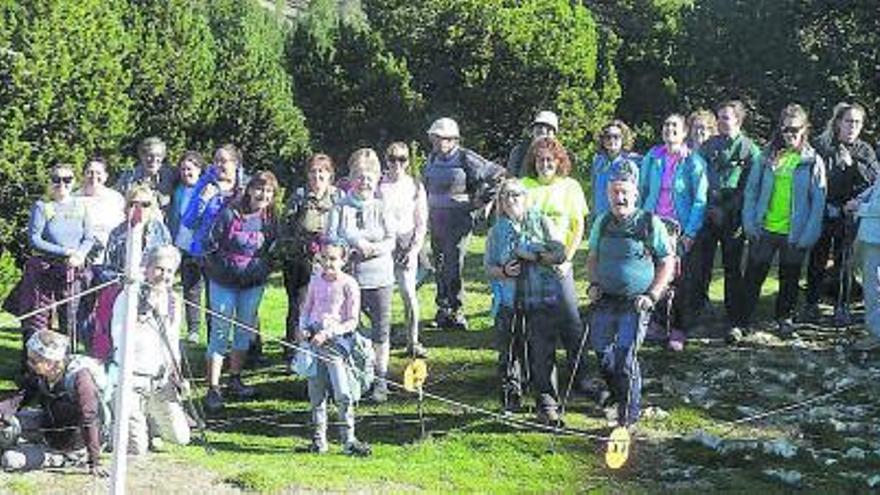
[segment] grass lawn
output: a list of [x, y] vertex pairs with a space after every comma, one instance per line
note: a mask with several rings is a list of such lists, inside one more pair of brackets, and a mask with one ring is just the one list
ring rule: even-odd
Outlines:
[[[422, 438], [416, 396], [394, 390], [387, 405], [363, 403], [358, 406], [357, 436], [373, 445], [374, 456], [364, 459], [345, 457], [331, 426], [331, 454], [320, 456], [296, 451], [308, 445], [311, 433], [305, 382], [286, 373], [275, 338], [282, 337], [286, 300], [279, 278], [273, 278], [261, 307], [260, 316], [270, 365], [249, 371], [245, 379], [257, 386], [259, 399], [245, 403], [229, 402], [223, 414], [209, 417], [211, 454], [199, 445], [172, 448], [131, 469], [130, 478], [153, 478], [156, 484], [142, 485], [132, 491], [148, 492], [164, 483], [183, 482], [184, 491], [205, 491], [198, 477], [210, 476], [208, 488], [268, 492], [356, 491], [377, 492], [559, 493], [592, 492], [608, 493], [745, 491], [784, 492], [795, 486], [826, 493], [867, 490], [870, 473], [880, 470], [876, 414], [879, 408], [876, 378], [825, 402], [761, 421], [732, 425], [727, 422], [829, 391], [828, 382], [850, 376], [863, 381], [877, 361], [856, 362], [836, 347], [844, 333], [820, 328], [804, 328], [803, 346], [766, 339], [731, 348], [713, 336], [714, 326], [708, 321], [704, 337], [691, 341], [684, 353], [674, 356], [656, 345], [642, 348], [645, 405], [653, 407], [642, 423], [630, 462], [622, 471], [610, 471], [603, 465], [603, 444], [594, 438], [546, 434], [509, 425], [493, 417], [427, 399], [422, 405], [428, 434]], [[482, 270], [483, 238], [475, 237], [466, 264], [466, 310], [472, 331], [454, 333], [423, 329], [423, 341], [430, 350], [428, 388], [429, 392], [492, 411], [499, 407], [489, 306], [491, 298]], [[732, 444], [783, 438], [797, 445], [797, 455], [787, 458], [764, 452], [760, 447], [723, 454], [683, 439], [698, 430], [725, 437]], [[0, 476], [0, 491], [24, 493], [85, 490], [83, 477], [29, 474]], [[565, 419], [568, 426], [599, 436], [609, 433], [600, 410], [586, 397], [572, 397]], [[20, 341], [15, 329], [0, 332], [0, 377], [11, 377], [16, 369]], [[426, 285], [420, 292], [423, 321], [434, 315], [434, 285]], [[820, 408], [858, 407], [836, 423], [814, 411]], [[406, 360], [400, 349], [392, 351], [391, 378], [400, 382]], [[767, 469], [797, 471], [804, 476], [798, 484], [786, 485]], [[196, 375], [202, 376], [203, 345], [189, 351]], [[847, 458], [844, 452], [855, 446], [867, 453], [863, 460]], [[773, 297], [763, 297], [758, 314], [768, 315]], [[401, 326], [401, 303], [395, 298], [394, 326]], [[578, 256], [576, 279], [583, 280], [584, 252]], [[721, 282], [712, 284], [712, 299], [720, 300]], [[775, 280], [765, 285], [766, 295], [775, 294]], [[533, 414], [525, 412], [515, 417], [529, 421]], [[197, 380], [199, 399], [204, 392], [203, 382]], [[9, 390], [13, 384], [6, 379], [0, 386]]]

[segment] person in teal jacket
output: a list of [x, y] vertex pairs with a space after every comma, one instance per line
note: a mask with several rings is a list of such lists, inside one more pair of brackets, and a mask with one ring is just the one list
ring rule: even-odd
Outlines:
[[692, 325], [691, 317], [695, 314], [699, 301], [693, 296], [699, 293], [699, 250], [693, 249], [695, 240], [703, 225], [707, 200], [708, 183], [706, 175], [706, 163], [700, 154], [690, 149], [685, 142], [688, 132], [685, 118], [678, 114], [672, 114], [665, 119], [662, 130], [663, 143], [651, 149], [642, 160], [640, 175], [640, 186], [644, 198], [642, 209], [657, 215], [668, 223], [673, 222], [680, 226], [680, 242], [677, 249], [680, 262], [679, 288], [674, 301], [672, 329], [669, 334], [669, 349], [677, 352], [683, 350], [687, 327]]
[[779, 127], [767, 150], [762, 155], [760, 166], [751, 168], [744, 195], [743, 216], [743, 229], [750, 243], [747, 266], [744, 277], [744, 300], [731, 336], [734, 341], [740, 337], [754, 310], [774, 256], [779, 252], [779, 291], [776, 301], [775, 315], [780, 335], [788, 338], [794, 331], [792, 316], [798, 297], [798, 281], [805, 256], [820, 236], [826, 197], [825, 163], [808, 142], [809, 123], [806, 111], [798, 104], [790, 104], [781, 111]]

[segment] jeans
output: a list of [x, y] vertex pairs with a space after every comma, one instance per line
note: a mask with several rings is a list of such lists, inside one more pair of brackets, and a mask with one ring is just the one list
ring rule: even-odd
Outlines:
[[779, 265], [778, 269], [779, 287], [775, 307], [775, 319], [780, 320], [791, 318], [797, 303], [799, 289], [798, 284], [801, 269], [807, 250], [788, 243], [788, 236], [784, 234], [776, 234], [762, 230], [758, 239], [750, 244], [746, 271], [744, 276], [743, 289], [743, 303], [735, 324], [741, 326], [748, 324], [758, 303], [762, 286], [768, 274], [772, 262], [777, 252], [779, 253]]
[[[257, 314], [265, 286], [261, 285], [247, 288], [228, 287], [209, 279], [209, 287], [210, 309], [250, 327], [257, 327]], [[235, 326], [232, 346], [232, 350], [244, 352], [248, 350], [255, 335], [253, 329], [246, 329], [239, 325], [234, 325], [227, 320], [212, 316], [211, 334], [209, 340], [206, 354], [207, 358], [221, 358], [227, 354], [228, 348], [229, 333]]]
[[346, 363], [345, 354], [333, 339], [316, 349], [317, 357], [317, 371], [314, 377], [308, 379], [308, 393], [312, 411], [312, 417], [315, 439], [326, 440], [326, 433], [328, 420], [327, 409], [327, 399], [332, 389], [334, 401], [337, 406], [341, 424], [341, 437], [345, 443], [355, 440], [355, 425], [354, 406]]
[[555, 353], [558, 341], [561, 337], [563, 322], [566, 318], [565, 312], [558, 306], [528, 310], [526, 319], [528, 344], [531, 386], [536, 396], [536, 409], [547, 411], [556, 409], [559, 395], [558, 391], [556, 357]]
[[527, 354], [525, 335], [525, 328], [513, 328], [515, 314], [513, 307], [499, 306], [494, 322], [495, 344], [498, 354], [497, 371], [502, 383], [502, 392], [506, 398], [512, 395], [521, 396], [523, 385], [523, 370], [529, 364], [525, 362]]
[[651, 314], [637, 312], [630, 300], [613, 301], [601, 300], [595, 304], [591, 314], [590, 342], [598, 357], [603, 378], [609, 387], [618, 409], [618, 422], [622, 427], [633, 424], [640, 418], [641, 374], [636, 352], [643, 341]]

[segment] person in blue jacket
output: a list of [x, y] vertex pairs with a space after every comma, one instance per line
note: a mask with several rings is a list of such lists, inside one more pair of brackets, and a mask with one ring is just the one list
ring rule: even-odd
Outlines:
[[623, 121], [619, 119], [613, 119], [603, 126], [599, 135], [600, 148], [593, 160], [590, 171], [592, 183], [592, 201], [590, 207], [590, 224], [596, 218], [609, 210], [609, 204], [607, 196], [607, 185], [610, 177], [615, 174], [622, 163], [631, 163], [637, 168], [643, 158], [632, 150], [634, 135], [629, 126]]
[[656, 214], [668, 224], [677, 224], [680, 228], [680, 241], [677, 247], [681, 273], [678, 291], [674, 301], [672, 329], [669, 335], [668, 347], [675, 352], [683, 350], [686, 337], [685, 332], [693, 323], [692, 317], [697, 305], [693, 295], [698, 294], [699, 252], [693, 248], [695, 240], [703, 227], [707, 198], [708, 185], [705, 161], [700, 154], [689, 148], [685, 142], [688, 132], [685, 118], [679, 114], [672, 114], [665, 119], [662, 128], [663, 144], [653, 147], [642, 160], [640, 178], [643, 197], [642, 210]]
[[779, 253], [779, 291], [776, 299], [775, 312], [779, 334], [784, 337], [792, 336], [794, 329], [792, 315], [797, 303], [799, 289], [798, 282], [804, 258], [820, 237], [826, 198], [825, 163], [808, 142], [809, 124], [807, 113], [800, 105], [790, 104], [781, 111], [779, 125], [768, 148], [762, 155], [760, 166], [751, 168], [744, 196], [743, 227], [750, 244], [747, 265], [744, 277], [744, 298], [735, 327], [731, 332], [732, 340], [737, 340], [743, 336], [743, 327], [748, 324], [760, 295], [760, 291], [774, 257]]

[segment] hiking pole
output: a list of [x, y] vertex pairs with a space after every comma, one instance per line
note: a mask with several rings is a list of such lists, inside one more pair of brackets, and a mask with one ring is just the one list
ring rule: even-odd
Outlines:
[[[210, 455], [214, 455], [214, 450], [208, 439], [206, 431], [206, 424], [204, 420], [204, 413], [193, 398], [191, 393], [183, 396], [183, 401], [188, 406], [189, 412], [195, 421], [196, 429], [203, 444], [206, 454]], [[184, 371], [179, 361], [175, 357], [167, 335], [167, 328], [156, 307], [152, 307], [153, 319], [159, 324], [158, 332], [171, 360], [174, 371], [180, 379], [184, 379]], [[194, 380], [190, 364], [184, 348], [180, 352], [180, 360], [184, 363], [186, 374], [185, 376], [189, 378], [190, 388], [194, 388]]]
[[583, 325], [583, 331], [573, 365], [570, 374], [565, 393], [562, 399], [560, 406], [559, 416], [556, 423], [556, 430], [555, 434], [551, 439], [551, 451], [555, 451], [555, 440], [558, 435], [560, 430], [564, 424], [563, 418], [565, 414], [567, 403], [569, 399], [574, 382], [578, 374], [584, 347], [590, 335], [590, 330], [589, 317], [592, 312], [592, 302], [588, 307], [586, 312], [587, 316]]
[[838, 287], [836, 305], [835, 311], [839, 313], [840, 318], [835, 320], [835, 325], [844, 328], [844, 331], [848, 330], [849, 324], [848, 311], [846, 308], [849, 302], [850, 290], [852, 277], [851, 248], [852, 244], [849, 240], [850, 230], [850, 220], [848, 214], [844, 211], [842, 221], [842, 237], [838, 240], [844, 244], [841, 250], [841, 265], [838, 269]]

